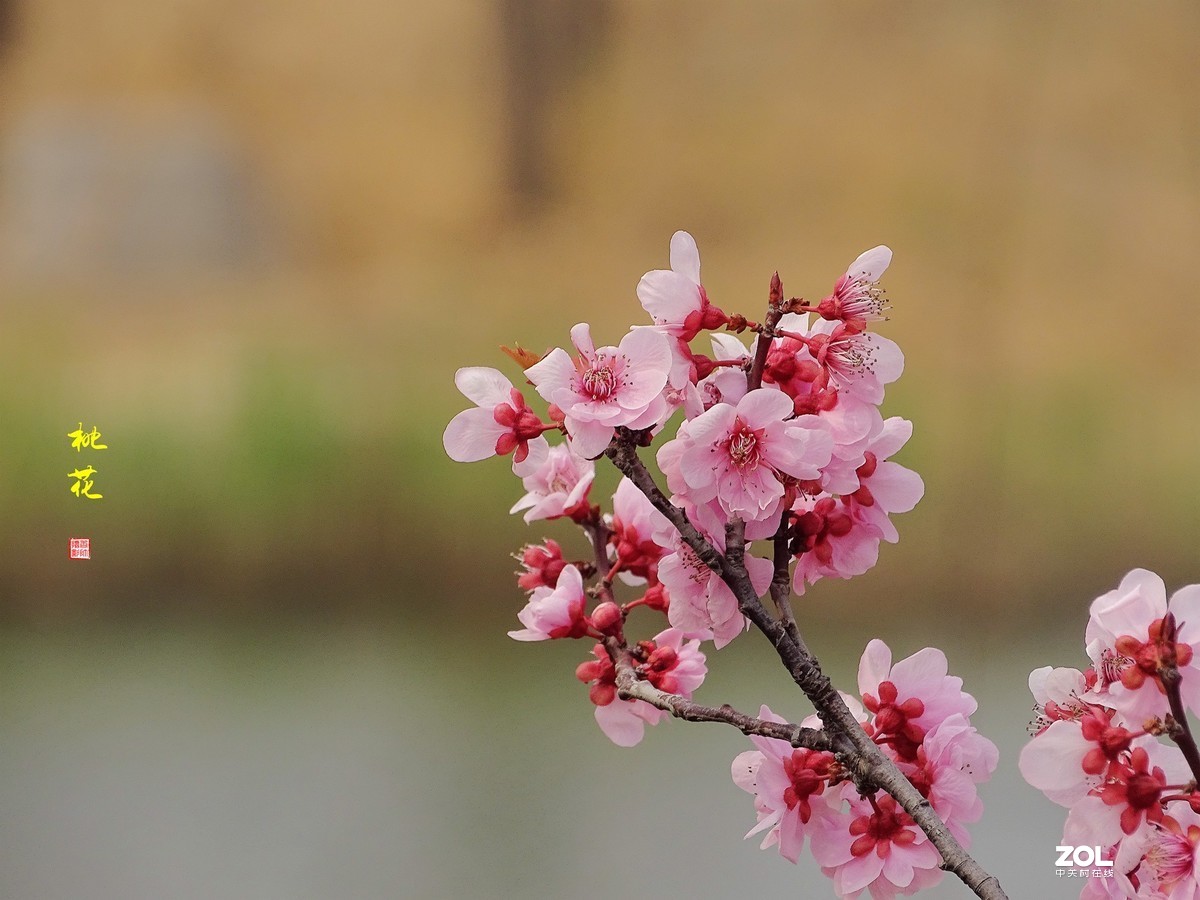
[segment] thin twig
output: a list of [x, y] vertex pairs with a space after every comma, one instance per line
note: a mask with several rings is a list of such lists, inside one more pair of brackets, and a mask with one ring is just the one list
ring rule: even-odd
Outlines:
[[580, 524], [591, 540], [595, 557], [598, 579], [596, 590], [604, 599], [616, 602], [611, 588], [611, 568], [613, 564], [609, 562], [607, 549], [610, 533], [608, 528], [605, 524], [598, 506], [592, 508], [590, 516]]
[[775, 329], [788, 306], [782, 299], [782, 295], [776, 288], [778, 272], [772, 282], [772, 293], [768, 312], [758, 331], [755, 355], [747, 376], [747, 391], [752, 391], [761, 387], [764, 369], [775, 333]]
[[793, 724], [772, 722], [744, 714], [727, 705], [711, 707], [698, 704], [680, 695], [663, 692], [648, 682], [638, 678], [628, 652], [619, 642], [609, 638], [605, 643], [616, 669], [616, 683], [619, 697], [626, 700], [642, 700], [683, 720], [697, 722], [717, 722], [729, 724], [748, 736], [753, 735], [785, 741], [793, 747], [832, 752], [833, 746], [826, 731]]

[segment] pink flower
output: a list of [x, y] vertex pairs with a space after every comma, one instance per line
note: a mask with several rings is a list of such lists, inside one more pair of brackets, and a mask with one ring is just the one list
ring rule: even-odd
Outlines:
[[579, 638], [588, 634], [589, 622], [584, 612], [587, 598], [584, 592], [580, 573], [572, 564], [563, 568], [553, 589], [546, 587], [535, 588], [526, 606], [518, 615], [519, 621], [527, 627], [521, 630], [508, 632], [509, 636], [518, 641], [538, 641], [557, 638]]
[[802, 497], [791, 507], [795, 516], [791, 549], [798, 557], [793, 576], [793, 590], [803, 596], [806, 584], [812, 584], [824, 577], [847, 579], [864, 573], [877, 563], [879, 546], [882, 535], [877, 526], [864, 521], [858, 510], [847, 500], [840, 501], [831, 497], [811, 498]]
[[792, 402], [779, 390], [762, 388], [745, 394], [735, 406], [722, 402], [687, 423], [684, 448], [679, 467], [692, 500], [701, 504], [715, 496], [726, 514], [754, 522], [777, 516], [785, 493], [781, 478], [812, 479], [819, 477], [820, 467], [828, 463], [832, 452], [832, 439], [823, 425], [809, 417], [791, 422]]
[[834, 440], [833, 456], [829, 464], [822, 468], [820, 489], [832, 495], [850, 495], [860, 487], [859, 468], [866, 463], [866, 453], [872, 441], [884, 429], [884, 421], [877, 406], [833, 390], [826, 390], [820, 406], [814, 414], [827, 425]]
[[[806, 831], [816, 827], [816, 820], [832, 819], [837, 810], [829, 804], [825, 790], [829, 780], [840, 768], [832, 753], [793, 747], [785, 741], [751, 735], [750, 739], [757, 749], [743, 752], [736, 757], [730, 770], [735, 785], [754, 795], [758, 822], [745, 838], [767, 831], [760, 848], [778, 844], [780, 854], [794, 864], [803, 848]], [[763, 705], [758, 716], [761, 720], [782, 723], [786, 722]]]
[[[722, 648], [749, 627], [749, 622], [741, 612], [736, 597], [720, 575], [705, 565], [679, 536], [675, 535], [670, 546], [674, 549], [658, 562], [658, 578], [666, 588], [670, 599], [668, 617], [671, 625], [689, 635], [712, 635], [716, 649]], [[745, 563], [753, 588], [760, 597], [769, 588], [773, 575], [772, 562], [746, 553]], [[719, 550], [724, 548], [723, 541], [712, 542]]]
[[812, 853], [826, 875], [833, 879], [835, 893], [842, 898], [857, 897], [866, 889], [875, 898], [892, 898], [898, 893], [911, 893], [931, 886], [942, 878], [940, 853], [891, 796], [880, 793], [869, 799], [861, 798], [849, 785], [841, 791], [850, 804], [849, 827], [841, 819], [823, 820], [811, 835]]
[[856, 470], [860, 487], [848, 496], [859, 509], [861, 520], [878, 528], [884, 540], [895, 544], [899, 536], [889, 517], [891, 513], [903, 513], [912, 510], [923, 495], [924, 487], [922, 480], [918, 474], [887, 459], [906, 444], [912, 433], [912, 423], [899, 417], [892, 417], [883, 422], [883, 427], [870, 441], [864, 453], [864, 461]]
[[819, 321], [812, 326], [807, 339], [808, 351], [824, 371], [829, 383], [841, 391], [870, 403], [880, 404], [884, 396], [884, 386], [897, 380], [903, 372], [903, 354], [894, 342], [879, 335], [856, 331], [840, 322]]
[[[1115, 858], [1111, 854], [1105, 858], [1114, 861], [1115, 881], [1123, 891], [1117, 897], [1163, 897], [1172, 900], [1200, 900], [1200, 817], [1185, 804], [1177, 803], [1172, 805], [1170, 814], [1154, 825], [1142, 829], [1120, 842]], [[1137, 880], [1136, 886], [1131, 880], [1131, 875]]]
[[[1044, 666], [1031, 672], [1029, 678], [1029, 688], [1035, 700], [1035, 717], [1030, 727], [1032, 733], [1037, 734], [1046, 730], [1052, 722], [1062, 720], [1077, 720], [1089, 713], [1091, 707], [1080, 698], [1089, 688], [1088, 677], [1074, 668]], [[1088, 670], [1095, 682], [1094, 672]]]
[[652, 330], [641, 329], [628, 332], [617, 347], [595, 348], [586, 322], [572, 328], [571, 337], [580, 357], [573, 362], [565, 351], [556, 348], [538, 363], [526, 369], [526, 375], [535, 385], [540, 395], [563, 411], [565, 428], [573, 441], [575, 453], [586, 458], [594, 458], [604, 452], [617, 425], [638, 429], [654, 425], [667, 408], [663, 393], [672, 364], [671, 350], [666, 337]]
[[523, 518], [527, 522], [573, 515], [586, 509], [588, 493], [595, 476], [594, 463], [576, 455], [567, 444], [558, 444], [535, 456], [532, 451], [526, 465], [533, 465], [522, 480], [527, 493], [511, 508], [510, 513], [527, 510]]
[[1127, 755], [1133, 747], [1157, 743], [1152, 737], [1138, 735], [1115, 723], [1111, 711], [1094, 705], [1077, 718], [1053, 721], [1023, 748], [1019, 760], [1020, 771], [1027, 782], [1044, 793], [1051, 801], [1069, 808], [1102, 784], [1111, 766]]
[[502, 373], [495, 369], [484, 367], [459, 368], [455, 375], [456, 387], [477, 406], [457, 414], [445, 429], [443, 443], [445, 451], [454, 461], [469, 462], [482, 460], [494, 455], [505, 455], [515, 450], [514, 471], [521, 475], [520, 466], [533, 450], [536, 457], [547, 445], [543, 432], [556, 426], [544, 423], [530, 410], [521, 394]]
[[615, 565], [619, 576], [626, 584], [641, 584], [651, 578], [657, 580], [657, 564], [665, 550], [653, 539], [656, 533], [673, 527], [644, 494], [627, 478], [622, 478], [613, 497], [612, 535], [616, 553]]
[[[1168, 603], [1162, 579], [1148, 570], [1136, 569], [1126, 575], [1117, 589], [1102, 596], [1093, 602], [1085, 635], [1088, 653], [1098, 677], [1097, 684], [1083, 699], [1113, 707], [1138, 726], [1150, 718], [1164, 716], [1168, 711], [1168, 701], [1157, 673], [1159, 665], [1176, 664], [1181, 675], [1180, 690], [1185, 705], [1194, 711], [1200, 711], [1200, 609], [1200, 585], [1189, 585], [1176, 592]], [[1168, 608], [1179, 625], [1173, 642], [1163, 629]]]
[[[595, 718], [603, 733], [618, 746], [627, 747], [635, 746], [642, 740], [646, 724], [654, 725], [668, 717], [667, 713], [641, 700], [622, 700], [617, 697], [615, 668], [602, 644], [597, 644], [593, 650], [596, 660], [583, 663], [576, 669], [576, 675], [581, 681], [590, 682], [589, 696], [595, 707]], [[640, 663], [636, 666], [637, 676], [665, 692], [690, 698], [706, 676], [705, 655], [699, 650], [700, 640], [684, 641], [685, 636], [676, 629], [667, 629], [655, 636], [654, 640], [641, 642], [631, 650]]]
[[891, 651], [883, 641], [874, 638], [868, 645], [859, 663], [858, 685], [864, 706], [873, 714], [874, 736], [877, 742], [885, 740], [900, 759], [915, 760], [916, 749], [929, 731], [956, 713], [968, 717], [978, 708], [974, 698], [961, 690], [962, 679], [948, 675], [948, 664], [944, 653], [936, 648], [925, 648], [893, 665]]
[[848, 327], [858, 331], [863, 330], [868, 322], [887, 319], [884, 313], [888, 305], [877, 282], [891, 262], [892, 252], [888, 247], [881, 245], [865, 252], [858, 257], [836, 283], [832, 294], [824, 299], [816, 309], [824, 319], [843, 321]]
[[713, 365], [712, 371], [698, 381], [694, 389], [685, 395], [685, 408], [689, 418], [694, 418], [719, 403], [736, 404], [747, 392], [747, 377], [741, 366], [750, 360], [748, 352], [740, 340], [732, 334], [715, 333], [711, 337], [715, 363], [738, 363], [738, 365]]
[[[1110, 846], [1141, 829], [1162, 821], [1164, 796], [1179, 794], [1168, 787], [1186, 784], [1193, 777], [1182, 754], [1177, 747], [1152, 740], [1137, 740], [1131, 751], [1122, 755], [1122, 761], [1108, 768], [1105, 781], [1071, 806], [1064, 831], [1064, 843]], [[1171, 803], [1172, 809], [1184, 804]]]
[[982, 815], [983, 807], [975, 786], [989, 779], [998, 764], [998, 750], [992, 742], [978, 733], [963, 715], [956, 713], [929, 730], [919, 747], [916, 767], [903, 766], [905, 773], [929, 800], [938, 814], [952, 829], [961, 843], [969, 847], [969, 835], [961, 824], [976, 821]]
[[700, 280], [700, 260], [697, 246], [691, 235], [683, 231], [676, 231], [670, 240], [670, 270], [655, 270], [644, 274], [637, 287], [637, 294], [642, 306], [663, 331], [688, 342], [703, 329], [715, 329], [725, 324], [729, 319], [721, 310], [710, 303]]

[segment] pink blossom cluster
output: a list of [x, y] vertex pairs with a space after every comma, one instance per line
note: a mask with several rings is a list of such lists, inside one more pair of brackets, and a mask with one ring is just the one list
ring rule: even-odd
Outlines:
[[[670, 241], [670, 268], [645, 273], [635, 291], [651, 323], [635, 325], [613, 345], [597, 346], [588, 323], [570, 329], [571, 351], [556, 347], [541, 355], [509, 350], [546, 409], [540, 415], [506, 376], [491, 368], [460, 368], [454, 381], [473, 406], [454, 417], [443, 435], [447, 455], [462, 462], [510, 455], [525, 492], [511, 508], [527, 521], [566, 520], [586, 537], [577, 551], [550, 537], [521, 549], [518, 585], [529, 593], [512, 638], [521, 641], [587, 639], [592, 652], [577, 668], [602, 731], [619, 746], [633, 746], [665, 716], [663, 696], [688, 701], [707, 675], [704, 641], [719, 650], [750, 627], [748, 593], [773, 596], [778, 616], [790, 622], [792, 613], [778, 591], [800, 593], [820, 579], [857, 577], [875, 565], [881, 542], [899, 539], [891, 515], [913, 509], [925, 490], [919, 476], [893, 460], [912, 434], [911, 422], [879, 412], [886, 388], [903, 372], [903, 356], [895, 343], [871, 331], [889, 307], [879, 281], [892, 259], [887, 246], [861, 253], [819, 303], [785, 298], [778, 273], [770, 280], [768, 316], [760, 323], [714, 305], [701, 281], [699, 252], [690, 234], [678, 231]], [[833, 754], [755, 736], [756, 747], [734, 763], [735, 782], [755, 795], [760, 831], [794, 862], [806, 837], [840, 896], [907, 894], [938, 880], [942, 858], [912, 818], [884, 791], [862, 796]], [[944, 654], [929, 648], [893, 666], [886, 645], [872, 641], [860, 668], [860, 718], [867, 732], [961, 840], [982, 809], [975, 788], [996, 766], [996, 749], [968, 723], [976, 703], [947, 672]], [[593, 500], [596, 458], [607, 454], [626, 471], [605, 509]], [[628, 459], [635, 447], [650, 448], [661, 478]], [[736, 544], [740, 603], [725, 569]], [[643, 640], [628, 634], [635, 622], [653, 622]], [[764, 723], [781, 722], [764, 706]]]
[[[912, 435], [909, 421], [879, 413], [885, 385], [899, 377], [904, 361], [896, 344], [867, 330], [888, 308], [878, 281], [892, 258], [888, 247], [875, 247], [856, 259], [819, 304], [795, 300], [771, 329], [725, 313], [711, 302], [700, 279], [700, 254], [690, 234], [677, 231], [670, 243], [670, 269], [645, 273], [635, 292], [653, 324], [633, 327], [615, 346], [597, 347], [586, 322], [570, 329], [574, 355], [560, 348], [527, 359], [524, 376], [548, 406], [545, 420], [530, 407], [524, 394], [495, 368], [460, 368], [455, 383], [475, 406], [455, 416], [443, 435], [446, 452], [455, 460], [472, 461], [509, 453], [526, 492], [513, 507], [527, 522], [568, 517], [603, 544], [603, 559], [567, 565], [556, 542], [522, 550], [519, 584], [532, 592], [514, 639], [604, 637], [586, 613], [585, 576], [597, 575], [609, 593], [614, 574], [643, 593], [619, 607], [622, 619], [638, 605], [666, 614], [667, 624], [689, 641], [712, 640], [719, 650], [749, 626], [728, 584], [699, 558], [672, 525], [630, 481], [622, 480], [606, 516], [590, 500], [595, 458], [606, 451], [618, 428], [637, 433], [645, 445], [661, 438], [673, 416], [681, 416], [673, 435], [661, 441], [656, 456], [674, 502], [717, 550], [724, 551], [726, 525], [739, 518], [750, 542], [785, 533], [795, 564], [793, 582], [796, 592], [824, 577], [848, 578], [865, 572], [876, 563], [880, 542], [899, 538], [890, 516], [913, 508], [924, 492], [920, 476], [890, 459]], [[774, 574], [773, 561], [748, 552], [745, 565], [756, 592], [765, 595]], [[592, 690], [601, 726], [614, 720], [609, 706], [639, 710], [642, 721], [658, 721], [635, 701], [618, 701]], [[711, 334], [711, 358], [693, 349], [690, 342], [721, 327], [728, 331]], [[776, 274], [771, 285], [771, 302], [782, 302], [782, 284]], [[545, 433], [560, 432], [567, 440], [550, 446]], [[730, 331], [755, 333], [749, 347]]]
[[[761, 847], [777, 846], [781, 856], [796, 863], [807, 837], [812, 853], [840, 897], [856, 897], [866, 890], [877, 900], [928, 888], [942, 878], [941, 857], [934, 846], [892, 797], [880, 791], [863, 796], [831, 752], [796, 748], [781, 739], [750, 737], [756, 749], [741, 753], [732, 764], [733, 781], [754, 797], [758, 822], [746, 837], [766, 832]], [[877, 638], [869, 643], [859, 665], [858, 683], [861, 699], [845, 698], [871, 737], [922, 794], [964, 847], [970, 844], [965, 825], [978, 819], [983, 811], [976, 786], [990, 777], [998, 761], [998, 749], [969, 723], [977, 702], [962, 689], [962, 679], [948, 675], [947, 659], [941, 651], [929, 647], [893, 665], [889, 648]], [[783, 722], [764, 706], [759, 718]], [[820, 725], [815, 717], [803, 724]]]
[[1200, 900], [1200, 794], [1197, 790], [1200, 760], [1186, 714], [1200, 712], [1200, 585], [1185, 586], [1168, 599], [1164, 581], [1152, 572], [1136, 568], [1124, 577], [1118, 587], [1093, 601], [1085, 634], [1085, 649], [1091, 663], [1085, 670], [1045, 667], [1032, 671], [1028, 682], [1036, 702], [1032, 741], [1022, 749], [1019, 765], [1025, 779], [1052, 801], [1068, 809], [1062, 844], [1103, 848], [1102, 860], [1112, 863], [1113, 878], [1088, 878], [1081, 898], [1168, 898], [1172, 900]]

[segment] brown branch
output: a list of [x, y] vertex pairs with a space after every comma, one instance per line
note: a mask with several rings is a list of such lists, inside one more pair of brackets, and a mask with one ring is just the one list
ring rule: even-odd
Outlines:
[[756, 350], [747, 378], [747, 391], [752, 391], [761, 387], [763, 373], [776, 327], [790, 305], [782, 300], [782, 286], [778, 280], [778, 272], [772, 280], [770, 304], [766, 317], [758, 330]]
[[929, 803], [895, 765], [866, 734], [803, 641], [794, 640], [783, 623], [767, 612], [753, 587], [744, 564], [745, 543], [743, 522], [735, 519], [727, 529], [725, 554], [719, 553], [692, 525], [683, 510], [672, 505], [655, 483], [636, 452], [629, 432], [621, 428], [605, 453], [677, 528], [686, 543], [708, 567], [720, 572], [738, 600], [740, 609], [773, 645], [786, 669], [814, 706], [831, 741], [831, 748], [862, 791], [882, 789], [892, 796], [922, 830], [942, 856], [944, 869], [952, 872], [982, 900], [1009, 900], [996, 878], [981, 867], [959, 843]]
[[1172, 668], [1159, 673], [1165, 688], [1171, 712], [1175, 725], [1167, 730], [1167, 734], [1179, 747], [1195, 779], [1200, 782], [1200, 753], [1190, 727], [1181, 695], [1181, 678], [1177, 668]]
[[792, 746], [821, 751], [832, 751], [833, 747], [828, 734], [822, 730], [793, 724], [768, 721], [744, 714], [727, 705], [711, 707], [698, 704], [680, 695], [667, 693], [638, 678], [628, 653], [617, 641], [609, 639], [604, 643], [616, 668], [616, 683], [619, 697], [626, 700], [642, 700], [683, 720], [697, 722], [716, 722], [729, 724], [748, 736], [752, 735], [785, 741]]
[[792, 641], [799, 645], [803, 643], [790, 605], [791, 581], [789, 568], [791, 557], [788, 547], [788, 535], [789, 511], [785, 510], [782, 515], [779, 527], [772, 539], [774, 548], [773, 556], [774, 572], [770, 590], [770, 595], [778, 613], [778, 617]]
[[616, 602], [612, 591], [610, 577], [612, 564], [608, 560], [607, 548], [610, 534], [601, 514], [599, 506], [592, 506], [589, 517], [579, 523], [581, 528], [587, 533], [592, 544], [599, 580], [595, 589], [603, 599]]

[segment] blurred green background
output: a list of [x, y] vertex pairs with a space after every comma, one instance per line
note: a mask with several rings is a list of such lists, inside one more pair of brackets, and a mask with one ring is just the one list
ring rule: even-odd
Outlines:
[[[444, 3], [5, 0], [0, 9], [0, 493], [0, 896], [18, 898], [601, 897], [634, 883], [666, 896], [829, 896], [822, 877], [739, 840], [755, 816], [727, 770], [745, 739], [713, 727], [661, 725], [634, 751], [608, 746], [572, 673], [584, 646], [519, 646], [504, 636], [522, 603], [509, 552], [544, 535], [577, 540], [560, 522], [531, 530], [505, 512], [522, 491], [502, 461], [457, 466], [443, 457], [440, 432], [465, 402], [451, 382], [459, 365], [506, 365], [497, 345], [560, 346], [578, 320], [609, 344], [643, 315], [633, 290], [643, 271], [666, 266], [669, 234], [684, 227], [699, 241], [708, 293], [724, 309], [758, 317], [775, 268], [789, 293], [819, 298], [861, 249], [887, 242], [897, 254], [885, 280], [907, 369], [884, 408], [916, 423], [902, 460], [925, 478], [926, 496], [871, 573], [850, 583], [820, 583], [799, 606], [809, 641], [847, 688], [866, 640], [883, 635], [901, 656], [937, 643], [982, 702], [976, 722], [1004, 751], [976, 848], [1015, 897], [1074, 896], [1052, 865], [1063, 816], [1015, 774], [1030, 703], [1024, 677], [1035, 664], [1080, 664], [1087, 603], [1136, 565], [1158, 570], [1172, 588], [1197, 579], [1200, 329], [1192, 267], [1200, 235], [1200, 10], [1193, 4], [837, 4], [512, 0]], [[753, 635], [714, 656], [703, 699], [807, 714]], [[100, 429], [110, 449], [76, 455], [66, 434], [80, 422]], [[101, 502], [74, 498], [66, 472], [91, 462]], [[91, 537], [92, 561], [68, 562], [67, 539]]]

